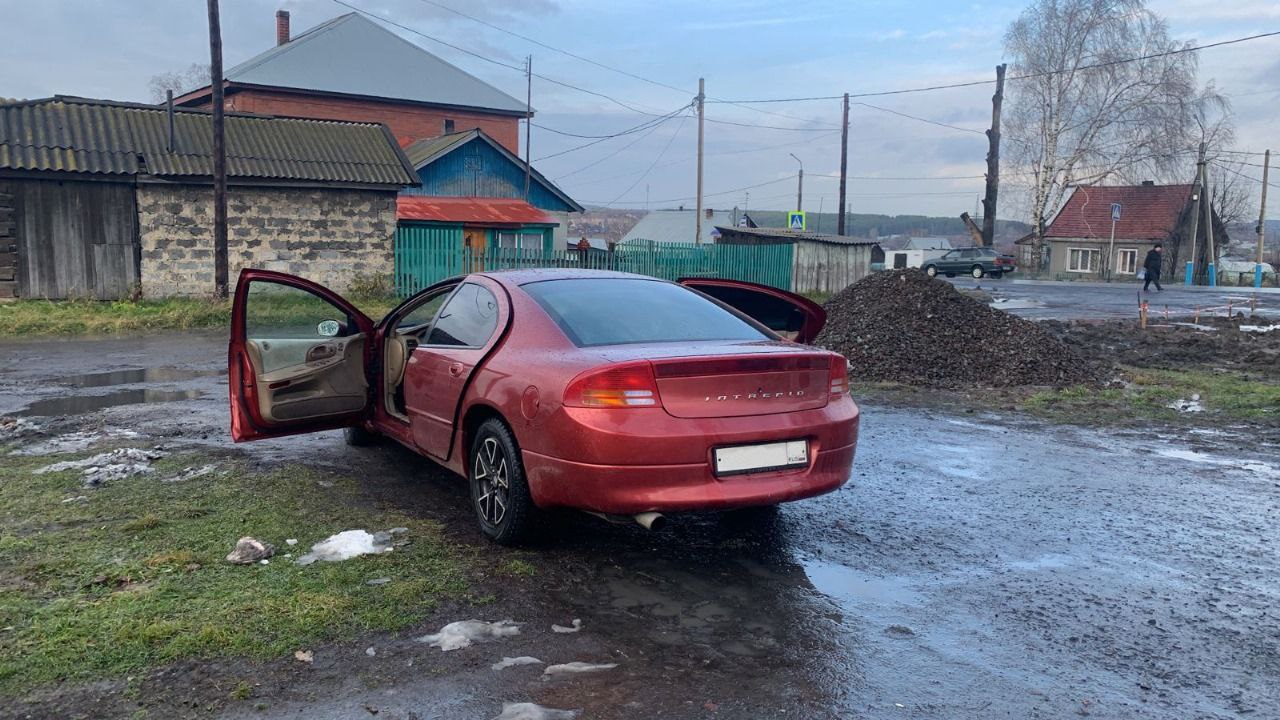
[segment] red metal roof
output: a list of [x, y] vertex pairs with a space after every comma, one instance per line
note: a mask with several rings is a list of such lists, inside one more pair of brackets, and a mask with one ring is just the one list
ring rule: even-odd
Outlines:
[[556, 220], [541, 210], [521, 200], [496, 198], [401, 196], [397, 198], [397, 220], [451, 222], [490, 225], [557, 224]]
[[1182, 212], [1190, 201], [1192, 185], [1174, 185], [1152, 186], [1139, 185], [1135, 186], [1112, 186], [1078, 187], [1046, 230], [1045, 237], [1068, 238], [1109, 238], [1111, 229], [1111, 204], [1119, 202], [1122, 206], [1121, 219], [1116, 222], [1116, 239], [1157, 241], [1165, 240], [1176, 227]]

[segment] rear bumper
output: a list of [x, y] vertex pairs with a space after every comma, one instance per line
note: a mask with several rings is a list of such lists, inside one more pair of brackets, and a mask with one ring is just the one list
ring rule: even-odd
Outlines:
[[[754, 427], [751, 432], [685, 434], [671, 437], [670, 452], [649, 454], [649, 458], [671, 460], [686, 457], [696, 444], [698, 461], [677, 463], [589, 462], [555, 457], [525, 450], [522, 454], [533, 500], [539, 507], [566, 507], [616, 514], [630, 514], [650, 511], [667, 512], [734, 509], [797, 500], [833, 491], [848, 481], [855, 454], [860, 414], [851, 399], [821, 409], [773, 416], [767, 428]], [[760, 443], [804, 438], [809, 444], [809, 464], [805, 467], [780, 471], [717, 477], [713, 471], [713, 448], [727, 444]], [[730, 418], [716, 422], [724, 431], [734, 424], [745, 424], [745, 418]], [[580, 427], [579, 431], [590, 436], [591, 428]], [[633, 460], [634, 454], [623, 451], [619, 454]]]

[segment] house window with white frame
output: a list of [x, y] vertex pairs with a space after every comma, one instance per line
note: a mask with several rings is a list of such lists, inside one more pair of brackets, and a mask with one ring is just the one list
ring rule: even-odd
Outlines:
[[1116, 265], [1116, 269], [1118, 273], [1131, 275], [1136, 273], [1137, 267], [1137, 257], [1138, 251], [1135, 249], [1121, 249], [1117, 251]]
[[1088, 248], [1069, 248], [1068, 267], [1068, 272], [1093, 273], [1100, 271], [1100, 250]]
[[498, 247], [525, 250], [541, 250], [543, 246], [543, 234], [539, 232], [528, 232], [502, 231], [497, 233]]

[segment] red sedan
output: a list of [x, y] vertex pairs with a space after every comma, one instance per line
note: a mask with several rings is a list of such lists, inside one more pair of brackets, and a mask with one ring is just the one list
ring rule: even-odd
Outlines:
[[848, 393], [845, 358], [807, 346], [826, 319], [822, 308], [802, 297], [764, 286], [718, 279], [687, 279], [676, 283], [617, 272], [540, 269], [476, 273], [442, 282], [415, 294], [376, 323], [331, 290], [298, 277], [264, 270], [244, 270], [236, 288], [229, 353], [231, 432], [236, 442], [343, 427], [351, 445], [388, 437], [469, 479], [475, 514], [485, 535], [503, 544], [526, 537], [541, 509], [567, 506], [610, 517], [631, 516], [647, 526], [670, 511], [719, 510], [771, 505], [833, 491], [847, 481], [855, 451], [860, 412]]

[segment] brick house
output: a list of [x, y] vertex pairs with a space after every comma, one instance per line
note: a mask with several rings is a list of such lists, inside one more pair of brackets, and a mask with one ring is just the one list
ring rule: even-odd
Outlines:
[[[1051, 276], [1067, 279], [1099, 279], [1105, 277], [1109, 265], [1113, 279], [1133, 278], [1149, 250], [1159, 241], [1164, 247], [1164, 276], [1185, 263], [1191, 251], [1190, 219], [1198, 206], [1194, 199], [1199, 185], [1159, 185], [1146, 181], [1139, 185], [1077, 187], [1046, 229], [1045, 238], [1048, 271]], [[1215, 250], [1219, 254], [1229, 241], [1225, 226], [1214, 210], [1213, 214]], [[1203, 271], [1206, 251], [1205, 223], [1200, 221], [1196, 241], [1197, 267]], [[1031, 234], [1017, 241], [1020, 268], [1030, 269]], [[1112, 203], [1121, 205], [1120, 219], [1115, 223], [1115, 240], [1111, 241]], [[1113, 255], [1106, 257], [1113, 246]]]
[[[16, 261], [12, 280], [0, 280], [0, 293], [33, 298], [122, 298], [140, 290], [144, 296], [207, 295], [213, 292], [211, 115], [206, 110], [178, 109], [172, 115], [155, 106], [58, 96], [53, 98], [0, 104], [0, 228], [10, 233]], [[342, 291], [359, 275], [391, 275], [397, 194], [402, 188], [419, 183], [411, 165], [385, 125], [276, 118], [231, 113], [226, 116], [228, 171], [228, 260], [232, 279], [246, 265], [301, 274]]]
[[[454, 66], [357, 13], [341, 15], [291, 38], [288, 11], [276, 12], [277, 45], [224, 72], [224, 103], [227, 110], [274, 115], [386, 124], [402, 147], [444, 134], [478, 128], [518, 155], [519, 120], [532, 115], [524, 103]], [[187, 107], [208, 108], [211, 103], [211, 89], [206, 87], [181, 95], [174, 102]]]

